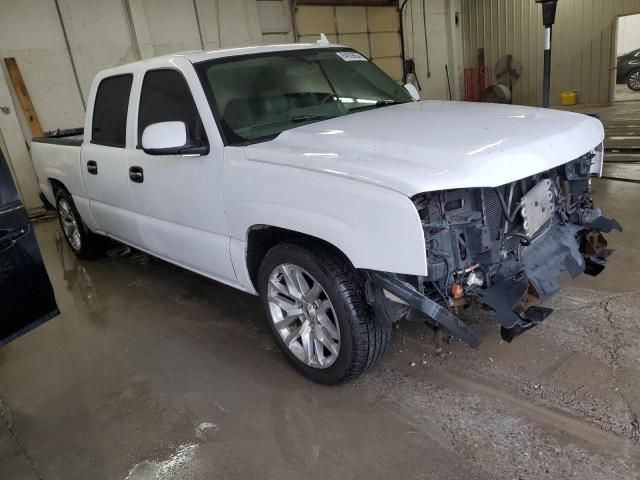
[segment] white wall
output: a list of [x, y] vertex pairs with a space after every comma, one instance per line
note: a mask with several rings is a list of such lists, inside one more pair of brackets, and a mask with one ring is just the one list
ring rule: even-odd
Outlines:
[[640, 14], [634, 14], [636, 15], [623, 16], [618, 18], [617, 43], [617, 56], [620, 56], [640, 48]]
[[[25, 0], [4, 0], [0, 15], [0, 58], [16, 57], [17, 61], [43, 128], [48, 130], [61, 126], [74, 126], [82, 124], [84, 115], [83, 105], [75, 81], [63, 34], [59, 26], [58, 15], [53, 1]], [[35, 175], [27, 146], [32, 136], [20, 106], [6, 80], [8, 76], [2, 61], [2, 74], [0, 78], [0, 130], [1, 144], [23, 199], [28, 208], [40, 205]]]
[[[414, 59], [416, 66], [416, 73], [422, 89], [421, 94], [422, 99], [431, 99], [446, 100], [450, 98], [445, 65], [448, 69], [453, 101], [462, 99], [463, 85], [461, 81], [463, 74], [462, 49], [462, 25], [460, 21], [456, 25], [456, 12], [460, 18], [461, 0], [408, 0], [403, 13], [403, 23], [405, 47], [405, 57]], [[426, 14], [426, 42], [425, 39], [425, 12]]]
[[0, 56], [3, 58], [15, 56], [44, 130], [54, 129], [59, 126], [74, 126], [82, 124], [84, 113], [83, 106], [76, 86], [68, 52], [65, 43], [54, 2], [39, 0], [3, 0], [0, 17]]
[[[287, 0], [0, 0], [0, 58], [15, 57], [44, 131], [77, 127], [84, 124], [84, 106], [93, 77], [97, 71], [136, 60], [178, 51], [293, 41], [292, 24]], [[29, 153], [31, 134], [2, 62], [0, 78], [0, 146], [8, 159], [27, 208], [40, 205], [37, 195], [38, 190]]]

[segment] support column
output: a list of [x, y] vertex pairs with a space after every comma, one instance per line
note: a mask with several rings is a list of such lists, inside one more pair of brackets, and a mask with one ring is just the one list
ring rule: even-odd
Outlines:
[[543, 107], [548, 109], [550, 102], [550, 87], [551, 65], [551, 53], [552, 31], [552, 27], [555, 21], [556, 9], [558, 0], [534, 0], [542, 5], [543, 24], [545, 28], [544, 63], [543, 90]]

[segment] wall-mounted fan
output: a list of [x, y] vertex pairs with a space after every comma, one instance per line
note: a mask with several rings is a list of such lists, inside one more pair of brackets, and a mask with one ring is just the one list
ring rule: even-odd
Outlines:
[[501, 84], [497, 85], [494, 84], [487, 87], [482, 93], [481, 98], [482, 102], [491, 103], [508, 104], [512, 104], [512, 99], [511, 90], [506, 86]]
[[522, 70], [522, 65], [514, 59], [513, 55], [509, 54], [499, 59], [495, 67], [494, 74], [497, 84], [491, 85], [484, 90], [482, 94], [482, 101], [493, 103], [512, 103], [512, 92], [514, 83], [520, 79]]

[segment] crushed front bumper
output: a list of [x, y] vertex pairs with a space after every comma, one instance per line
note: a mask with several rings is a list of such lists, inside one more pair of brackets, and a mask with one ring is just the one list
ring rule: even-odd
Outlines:
[[[583, 273], [597, 275], [603, 270], [611, 253], [602, 234], [615, 230], [622, 231], [620, 224], [615, 220], [599, 216], [582, 225], [556, 224], [529, 246], [523, 249], [520, 261], [507, 261], [502, 266], [500, 274], [488, 288], [477, 289], [473, 300], [494, 310], [496, 322], [501, 326], [501, 337], [509, 342], [518, 335], [542, 322], [553, 310], [537, 305], [546, 301], [560, 289], [559, 278], [565, 273], [574, 278]], [[481, 341], [481, 336], [444, 306], [420, 292], [395, 274], [370, 271], [368, 275], [367, 296], [377, 314], [391, 320], [391, 312], [394, 308], [389, 302], [395, 303], [396, 307], [410, 312], [416, 311], [425, 316], [438, 326], [444, 328], [472, 347], [478, 347]]]

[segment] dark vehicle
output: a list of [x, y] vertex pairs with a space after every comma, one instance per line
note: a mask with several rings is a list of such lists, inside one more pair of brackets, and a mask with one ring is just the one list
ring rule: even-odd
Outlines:
[[617, 84], [622, 84], [626, 83], [629, 88], [634, 91], [640, 91], [640, 48], [617, 58]]
[[20, 199], [4, 156], [0, 150], [0, 346], [7, 343], [59, 314], [52, 287], [43, 263], [29, 217]]

